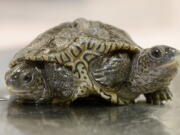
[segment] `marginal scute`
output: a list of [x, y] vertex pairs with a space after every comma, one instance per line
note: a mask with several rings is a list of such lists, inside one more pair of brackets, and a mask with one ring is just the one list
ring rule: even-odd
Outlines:
[[56, 54], [55, 57], [56, 61], [59, 63], [63, 63], [62, 58], [61, 59], [60, 54]]
[[94, 45], [94, 43], [95, 42], [91, 41], [87, 43], [87, 49], [89, 50], [93, 49]]
[[73, 47], [73, 44], [71, 47], [73, 48], [71, 48], [77, 58], [83, 51], [83, 47], [84, 49], [83, 45], [78, 44], [80, 43], [75, 43]]
[[126, 50], [130, 50], [130, 46], [127, 44], [125, 43], [124, 42], [123, 47], [122, 49]]
[[69, 50], [70, 50], [71, 54], [75, 57], [78, 57], [79, 55], [82, 51], [80, 47], [78, 46], [71, 46]]
[[63, 63], [66, 63], [71, 61], [71, 60], [67, 53], [63, 52], [61, 52], [60, 57], [62, 59]]
[[99, 43], [96, 49], [97, 49], [97, 51], [101, 53], [105, 53], [106, 47], [107, 46], [103, 43]]
[[43, 55], [43, 59], [46, 61], [50, 60], [49, 59], [49, 57], [45, 55]]
[[114, 42], [111, 42], [111, 47], [109, 51], [110, 52], [115, 51], [117, 46], [118, 45]]
[[97, 57], [97, 55], [90, 53], [86, 53], [86, 55], [85, 53], [83, 57], [86, 62], [89, 63], [95, 58]]

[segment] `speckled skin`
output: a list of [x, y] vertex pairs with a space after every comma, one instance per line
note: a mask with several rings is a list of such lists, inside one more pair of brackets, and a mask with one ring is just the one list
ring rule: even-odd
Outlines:
[[[141, 94], [145, 94], [148, 103], [157, 104], [161, 104], [163, 100], [168, 100], [172, 97], [168, 87], [171, 81], [177, 73], [177, 64], [175, 57], [180, 53], [175, 49], [164, 45], [146, 49], [143, 49], [133, 42], [127, 33], [119, 29], [109, 25], [94, 21], [88, 21], [85, 19], [80, 18], [71, 23], [65, 23], [51, 29], [40, 35], [26, 47], [16, 54], [10, 64], [10, 71], [7, 72], [5, 77], [7, 85], [9, 86], [11, 94], [18, 97], [18, 100], [25, 102], [30, 101], [37, 103], [45, 102], [60, 103], [69, 103], [81, 97], [87, 97], [91, 95], [97, 95], [107, 100], [112, 103], [119, 105], [133, 103], [136, 98]], [[37, 84], [43, 84], [41, 88], [32, 87], [32, 85], [38, 87]], [[38, 82], [34, 81], [38, 78], [42, 78]], [[35, 90], [38, 94], [33, 96]]]

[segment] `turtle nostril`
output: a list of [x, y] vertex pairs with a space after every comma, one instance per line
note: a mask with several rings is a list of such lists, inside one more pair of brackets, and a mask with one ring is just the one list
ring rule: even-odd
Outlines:
[[6, 72], [5, 76], [5, 80], [7, 85], [13, 85], [15, 81], [16, 82], [18, 78], [18, 75], [17, 74], [13, 74], [9, 71], [7, 72]]
[[5, 81], [7, 85], [12, 85], [13, 83], [13, 82], [12, 78], [10, 78], [6, 76], [6, 77]]
[[10, 84], [12, 81], [9, 70], [7, 73], [6, 71], [5, 78], [6, 84]]
[[18, 78], [19, 77], [15, 74], [11, 76], [12, 81], [13, 80], [17, 80]]

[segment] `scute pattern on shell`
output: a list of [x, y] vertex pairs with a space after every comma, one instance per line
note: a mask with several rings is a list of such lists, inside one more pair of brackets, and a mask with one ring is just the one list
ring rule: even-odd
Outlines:
[[[127, 33], [122, 30], [107, 24], [104, 24], [100, 22], [96, 21], [89, 21], [85, 19], [81, 18], [77, 19], [73, 22], [67, 22], [53, 28], [41, 34], [33, 41], [26, 47], [16, 54], [10, 64], [11, 67], [15, 65], [19, 62], [23, 60], [42, 61], [50, 61], [59, 62], [60, 64], [64, 64], [68, 62], [73, 62], [75, 58], [71, 55], [73, 51], [74, 55], [75, 56], [79, 57], [78, 56], [81, 52], [87, 50], [85, 49], [89, 49], [91, 53], [96, 53], [96, 55], [101, 55], [116, 50], [126, 50], [133, 51], [135, 52], [140, 50], [141, 49], [137, 44], [133, 42]], [[64, 53], [65, 50], [69, 52], [70, 50], [71, 52], [70, 56], [69, 53]], [[106, 48], [110, 47], [108, 50]], [[99, 49], [101, 51], [96, 51]]]

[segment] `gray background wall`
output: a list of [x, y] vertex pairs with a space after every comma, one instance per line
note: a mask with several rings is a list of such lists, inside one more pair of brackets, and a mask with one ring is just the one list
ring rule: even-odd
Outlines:
[[24, 0], [0, 0], [0, 49], [18, 48], [24, 46], [40, 33], [51, 27], [59, 24], [65, 21], [69, 21], [73, 20], [78, 17], [84, 17], [88, 19], [99, 20], [116, 26], [126, 30], [133, 38], [139, 44], [144, 47], [149, 47], [156, 44], [169, 44], [180, 49], [180, 41], [179, 37], [180, 33], [180, 7], [179, 9], [180, 1], [178, 0], [30, 0], [32, 1]]

